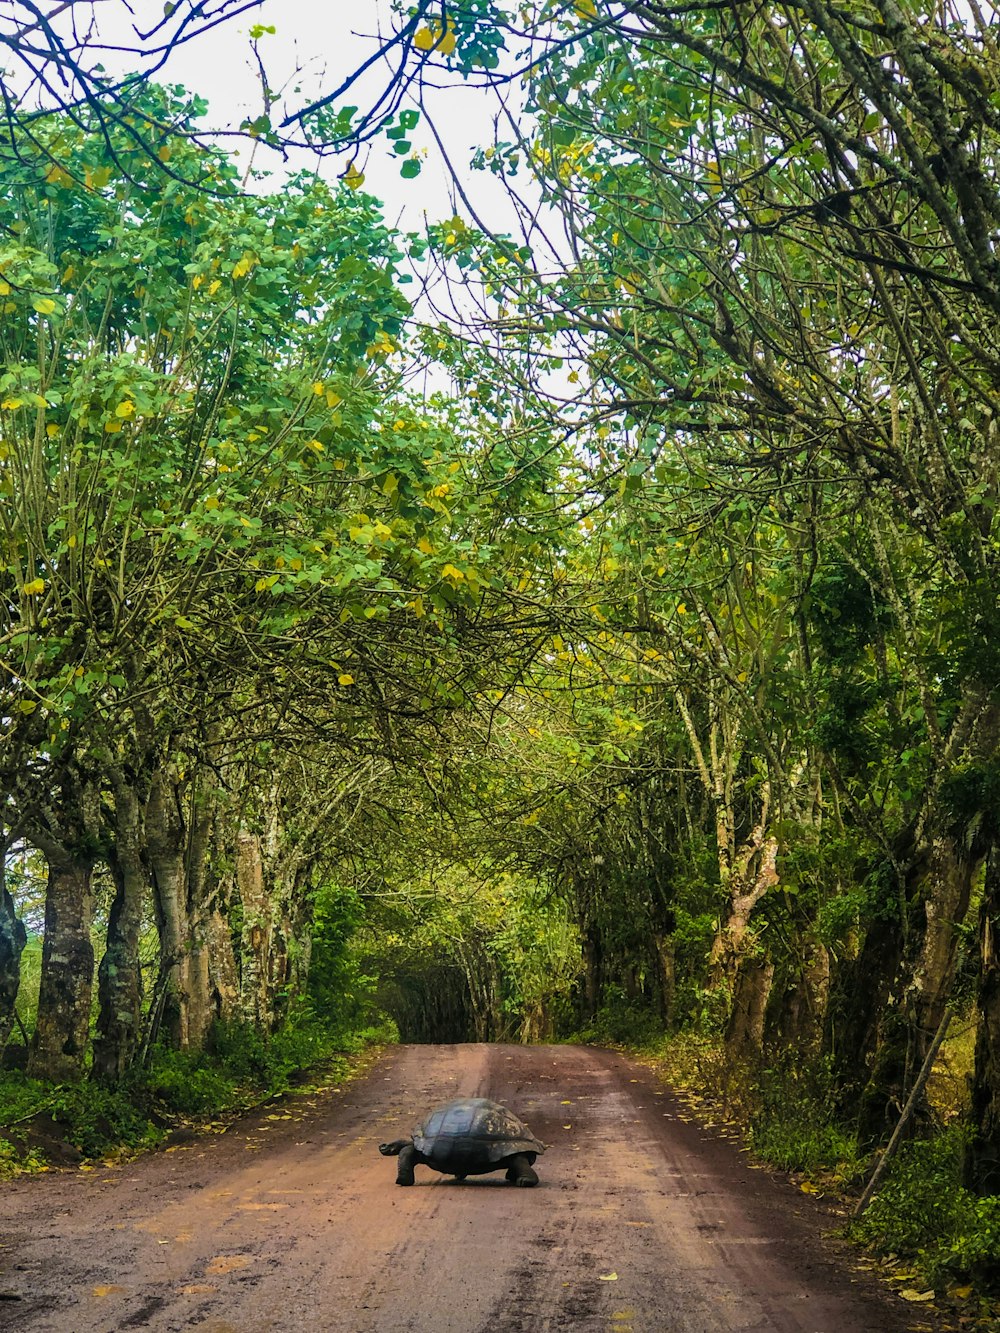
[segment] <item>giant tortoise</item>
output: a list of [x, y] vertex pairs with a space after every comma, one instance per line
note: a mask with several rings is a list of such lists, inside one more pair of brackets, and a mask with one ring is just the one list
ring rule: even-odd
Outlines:
[[518, 1117], [503, 1106], [489, 1099], [472, 1097], [455, 1100], [436, 1107], [415, 1127], [412, 1136], [379, 1145], [381, 1154], [399, 1156], [396, 1184], [407, 1186], [414, 1184], [414, 1166], [422, 1164], [461, 1180], [470, 1175], [486, 1174], [504, 1168], [508, 1182], [524, 1187], [537, 1185], [538, 1178], [531, 1164], [545, 1149]]

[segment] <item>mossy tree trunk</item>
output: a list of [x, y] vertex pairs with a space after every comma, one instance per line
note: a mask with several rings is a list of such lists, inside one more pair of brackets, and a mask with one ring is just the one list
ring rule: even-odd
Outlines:
[[212, 821], [212, 801], [168, 765], [162, 765], [153, 776], [145, 817], [146, 841], [154, 891], [154, 903], [160, 939], [160, 974], [166, 988], [162, 1025], [176, 1048], [201, 1047], [217, 1012], [213, 997], [209, 951], [210, 943], [207, 860]]
[[94, 903], [92, 885], [93, 859], [50, 848], [46, 853], [48, 861], [44, 934], [37, 1018], [29, 1055], [28, 1072], [31, 1077], [60, 1083], [76, 1081], [84, 1076], [88, 1042], [94, 968], [94, 952], [91, 937]]
[[118, 775], [115, 783], [114, 840], [108, 859], [115, 886], [115, 894], [109, 913], [105, 951], [98, 970], [99, 1009], [93, 1056], [93, 1076], [103, 1082], [118, 1082], [131, 1063], [140, 1038], [142, 994], [139, 954], [139, 946], [143, 911], [150, 888], [150, 876], [144, 848], [140, 795], [134, 784], [123, 775]]
[[17, 915], [14, 899], [7, 887], [5, 873], [7, 848], [4, 844], [0, 857], [0, 1050], [5, 1046], [15, 1022], [16, 1002], [21, 979], [20, 960], [27, 938], [26, 928]]
[[988, 861], [980, 917], [980, 948], [981, 970], [978, 994], [978, 1024], [970, 1115], [972, 1134], [967, 1164], [967, 1174], [970, 1186], [982, 1194], [1000, 1194], [1000, 850], [993, 848]]

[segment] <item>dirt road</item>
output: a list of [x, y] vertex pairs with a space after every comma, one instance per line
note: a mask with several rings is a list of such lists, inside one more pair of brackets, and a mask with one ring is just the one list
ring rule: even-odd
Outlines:
[[[912, 1312], [851, 1268], [842, 1250], [823, 1238], [824, 1217], [793, 1187], [752, 1169], [732, 1144], [682, 1118], [683, 1110], [649, 1073], [616, 1054], [583, 1047], [466, 1046], [396, 1047], [355, 1084], [277, 1105], [230, 1129], [120, 1167], [54, 1173], [0, 1188], [0, 1328], [15, 1333], [116, 1333], [125, 1329], [200, 1330], [204, 1333], [549, 1333], [729, 1333], [733, 1330], [801, 1330], [807, 1333], [903, 1333]], [[535, 1189], [515, 1189], [499, 1175], [458, 1183], [418, 1167], [415, 1188], [394, 1186], [395, 1161], [378, 1156], [377, 1142], [405, 1133], [425, 1107], [457, 1095], [485, 1095], [513, 1106], [550, 1148], [537, 1164], [542, 1183]]]

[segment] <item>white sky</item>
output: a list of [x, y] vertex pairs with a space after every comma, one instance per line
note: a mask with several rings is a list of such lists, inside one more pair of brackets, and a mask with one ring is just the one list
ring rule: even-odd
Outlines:
[[[377, 33], [393, 31], [386, 0], [323, 3], [319, 0], [266, 0], [259, 7], [175, 49], [157, 80], [164, 83], [181, 83], [210, 101], [209, 123], [214, 128], [232, 127], [264, 110], [257, 64], [251, 49], [249, 31], [255, 24], [274, 25], [277, 32], [259, 38], [259, 50], [267, 69], [272, 89], [283, 93], [286, 114], [333, 90], [375, 50]], [[399, 176], [402, 161], [384, 140], [376, 140], [358, 161], [366, 176], [364, 188], [384, 202], [387, 222], [422, 228], [424, 215], [435, 222], [456, 212], [453, 189], [429, 131], [422, 124], [409, 136], [416, 150], [427, 149], [420, 177], [407, 182]], [[457, 80], [440, 98], [434, 120], [455, 166], [465, 173], [474, 148], [493, 141], [494, 95], [487, 90], [465, 87]], [[95, 9], [101, 39], [135, 44], [131, 23], [144, 27], [163, 17], [162, 0], [134, 0], [131, 18], [124, 0], [98, 0]], [[475, 205], [497, 229], [513, 229], [513, 217], [505, 191], [486, 173], [474, 174]], [[383, 90], [387, 77], [380, 63], [341, 100], [364, 107]], [[254, 158], [255, 166], [280, 173], [285, 169], [279, 155], [261, 145]], [[344, 171], [348, 159], [327, 159], [319, 169], [330, 178]], [[316, 156], [304, 154], [290, 166], [315, 168]], [[248, 159], [250, 144], [239, 143], [240, 161]], [[272, 121], [281, 119], [275, 106]], [[113, 56], [104, 65], [113, 70]]]

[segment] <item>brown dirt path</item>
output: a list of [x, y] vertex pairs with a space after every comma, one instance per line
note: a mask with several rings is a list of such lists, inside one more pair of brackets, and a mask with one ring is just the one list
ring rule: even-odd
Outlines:
[[[905, 1333], [913, 1311], [851, 1266], [842, 1248], [822, 1235], [830, 1220], [792, 1186], [752, 1169], [731, 1143], [681, 1118], [683, 1109], [649, 1072], [615, 1053], [585, 1048], [468, 1045], [394, 1048], [353, 1085], [263, 1111], [228, 1131], [123, 1166], [23, 1180], [0, 1190], [0, 1290], [22, 1297], [0, 1302], [0, 1328], [13, 1333], [115, 1333], [128, 1329], [214, 1333], [551, 1333], [732, 1333], [736, 1329], [813, 1333]], [[395, 1161], [378, 1156], [377, 1142], [405, 1133], [424, 1108], [457, 1095], [488, 1095], [517, 1109], [550, 1149], [539, 1161], [540, 1187], [516, 1190], [499, 1175], [458, 1183], [418, 1167], [415, 1188], [394, 1186]]]

